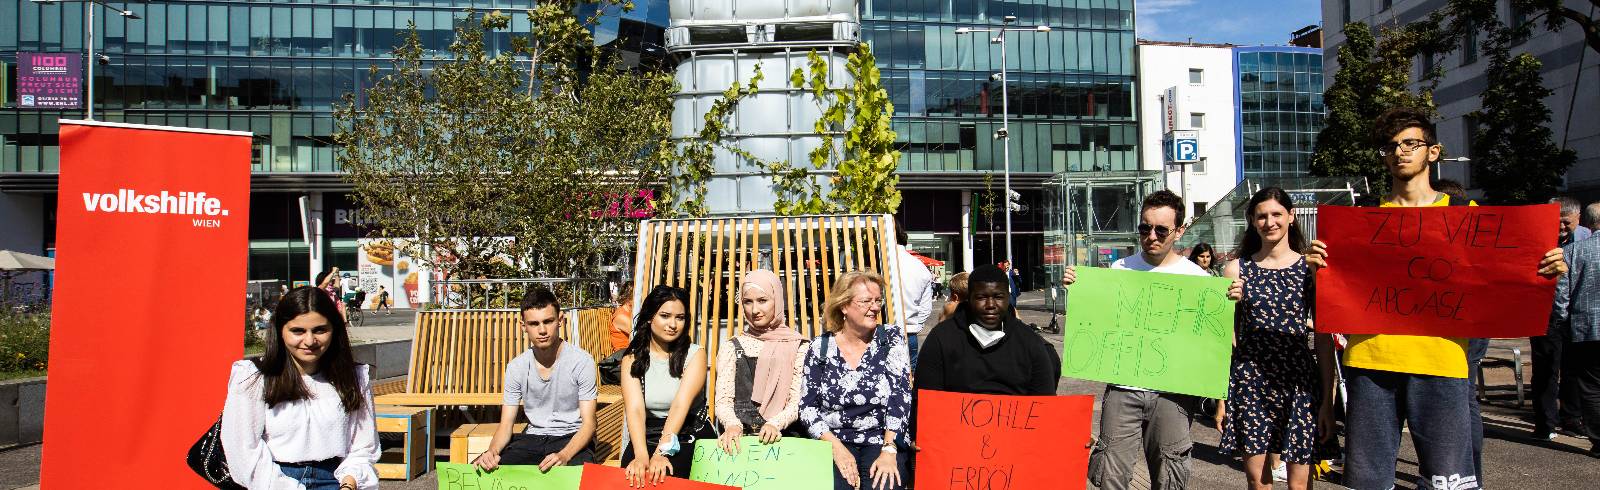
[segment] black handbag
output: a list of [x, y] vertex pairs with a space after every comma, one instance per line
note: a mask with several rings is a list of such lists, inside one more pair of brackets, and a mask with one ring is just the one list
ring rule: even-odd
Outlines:
[[231, 490], [246, 490], [246, 488], [233, 480], [228, 468], [220, 436], [221, 426], [221, 416], [190, 448], [186, 457], [186, 463], [194, 472], [210, 484], [220, 489]]

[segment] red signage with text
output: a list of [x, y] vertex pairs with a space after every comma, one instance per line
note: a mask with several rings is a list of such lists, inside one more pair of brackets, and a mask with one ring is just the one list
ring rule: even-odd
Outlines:
[[1318, 238], [1328, 246], [1328, 267], [1319, 271], [1316, 278], [1316, 330], [1323, 333], [1389, 334], [1484, 338], [1544, 336], [1554, 293], [1555, 279], [1538, 276], [1537, 268], [1545, 253], [1557, 246], [1558, 212], [1556, 205], [1527, 206], [1377, 207], [1318, 206]]
[[915, 483], [918, 489], [1084, 489], [1087, 481], [1091, 418], [1095, 401], [1092, 395], [1058, 396], [1016, 396], [973, 394], [919, 390], [916, 419], [918, 424]]
[[44, 488], [209, 488], [184, 462], [188, 448], [217, 420], [225, 398], [230, 363], [243, 355], [251, 139], [246, 133], [93, 122], [61, 121], [56, 270], [40, 482]]

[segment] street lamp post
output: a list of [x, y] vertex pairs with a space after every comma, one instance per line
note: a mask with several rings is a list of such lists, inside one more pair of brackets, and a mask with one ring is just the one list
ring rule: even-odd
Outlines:
[[[1001, 84], [1002, 100], [1002, 128], [994, 137], [1001, 140], [1003, 148], [1004, 188], [1007, 204], [1005, 214], [1005, 255], [1008, 266], [1013, 269], [1017, 266], [1013, 260], [1012, 227], [1010, 200], [1012, 193], [1010, 185], [1010, 161], [1007, 56], [1005, 44], [1007, 32], [1049, 32], [1051, 27], [1043, 25], [1030, 28], [1015, 28], [1011, 27], [983, 28], [960, 27], [955, 30], [957, 36], [975, 32], [993, 33], [994, 37], [990, 39], [990, 43], [1000, 45], [1001, 61], [1000, 73], [997, 75]], [[1017, 16], [1007, 14], [1003, 19], [1003, 24], [1007, 26], [1017, 23]], [[1007, 275], [1009, 283], [1011, 275], [1009, 270]]]
[[98, 61], [95, 53], [94, 22], [94, 5], [99, 5], [117, 12], [120, 16], [130, 19], [137, 20], [141, 18], [138, 14], [130, 10], [125, 10], [111, 5], [101, 0], [29, 0], [34, 3], [44, 5], [75, 1], [85, 2], [87, 46], [86, 68], [86, 84], [87, 90], [85, 103], [86, 113], [86, 120], [94, 120], [93, 111], [93, 96], [94, 68]]

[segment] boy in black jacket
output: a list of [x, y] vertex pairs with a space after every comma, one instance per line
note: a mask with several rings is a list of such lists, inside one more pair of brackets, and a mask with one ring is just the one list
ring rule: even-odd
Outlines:
[[1060, 376], [1060, 359], [1053, 347], [1032, 329], [1012, 315], [1006, 274], [994, 265], [986, 265], [972, 272], [968, 280], [968, 295], [953, 316], [941, 322], [925, 341], [914, 372], [913, 388], [965, 393], [1015, 395], [1055, 395]]

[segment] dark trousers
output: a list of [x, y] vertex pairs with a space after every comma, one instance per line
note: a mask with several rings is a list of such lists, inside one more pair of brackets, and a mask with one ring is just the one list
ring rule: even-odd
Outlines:
[[1483, 435], [1483, 427], [1480, 404], [1476, 391], [1481, 363], [1486, 356], [1489, 340], [1478, 338], [1469, 339], [1467, 355], [1468, 359], [1468, 381], [1470, 413], [1472, 428], [1472, 439], [1473, 461], [1475, 472], [1479, 477], [1479, 485], [1483, 485], [1484, 474], [1482, 470]]
[[1535, 432], [1542, 433], [1550, 432], [1559, 426], [1576, 430], [1581, 423], [1581, 416], [1577, 409], [1577, 393], [1571, 381], [1562, 381], [1561, 368], [1563, 364], [1563, 344], [1558, 338], [1549, 336], [1531, 337], [1533, 371], [1532, 390]]
[[1564, 367], [1566, 374], [1573, 380], [1578, 396], [1580, 410], [1587, 436], [1593, 444], [1600, 447], [1600, 341], [1568, 343], [1566, 349], [1570, 360]]
[[1479, 487], [1473, 464], [1469, 403], [1472, 393], [1466, 379], [1390, 372], [1347, 367], [1345, 371], [1349, 396], [1346, 430], [1346, 486], [1355, 490], [1385, 490], [1394, 488], [1396, 464], [1403, 422], [1408, 426], [1418, 457], [1418, 464], [1424, 488], [1474, 489]]
[[[870, 444], [859, 445], [848, 443], [842, 443], [855, 458], [857, 469], [861, 483], [860, 488], [872, 488], [872, 480], [870, 476], [871, 465], [879, 458], [882, 446]], [[907, 469], [906, 465], [907, 459], [904, 452], [897, 452], [896, 457], [896, 467], [901, 477], [902, 485], [889, 487], [889, 490], [899, 490], [903, 488]], [[853, 490], [835, 464], [834, 470], [835, 482], [834, 486], [835, 490]]]
[[[538, 465], [550, 454], [558, 452], [564, 448], [577, 433], [558, 436], [553, 436], [530, 434], [513, 434], [511, 440], [500, 453], [500, 465]], [[593, 462], [594, 457], [592, 444], [584, 447], [565, 464], [569, 466], [580, 466], [585, 463]]]

